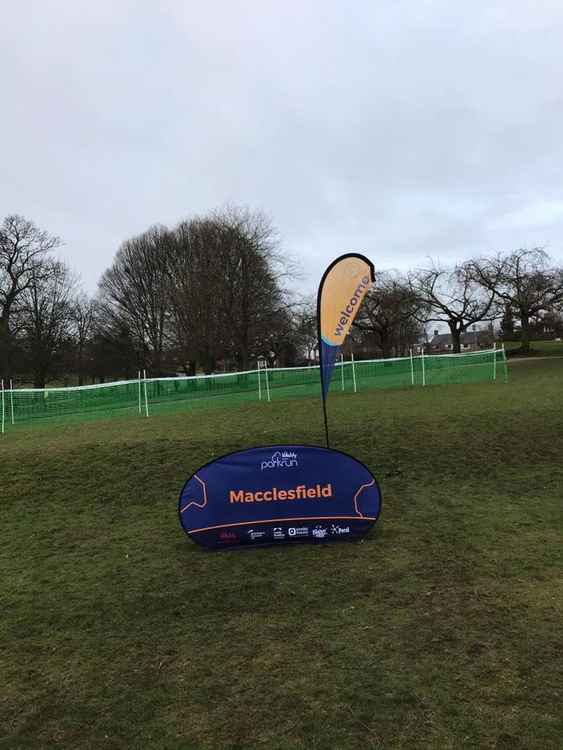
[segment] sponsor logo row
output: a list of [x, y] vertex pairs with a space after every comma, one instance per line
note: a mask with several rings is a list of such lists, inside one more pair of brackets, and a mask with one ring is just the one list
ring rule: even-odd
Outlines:
[[307, 538], [324, 539], [331, 537], [338, 537], [350, 534], [351, 530], [350, 526], [338, 523], [332, 523], [324, 524], [319, 523], [310, 525], [298, 526], [250, 528], [244, 531], [221, 530], [218, 535], [219, 541], [227, 544], [248, 541], [252, 542], [281, 541]]

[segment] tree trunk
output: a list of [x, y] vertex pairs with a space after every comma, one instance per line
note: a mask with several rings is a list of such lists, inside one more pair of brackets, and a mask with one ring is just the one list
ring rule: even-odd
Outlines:
[[387, 328], [379, 331], [380, 337], [380, 344], [382, 351], [383, 358], [390, 358], [392, 351], [392, 337], [390, 332]]
[[246, 341], [243, 342], [240, 358], [241, 365], [241, 369], [244, 371], [248, 370], [250, 365], [249, 364], [250, 361], [248, 349]]
[[0, 377], [7, 381], [10, 368], [10, 340], [8, 323], [8, 319], [0, 316]]
[[521, 350], [527, 353], [530, 349], [530, 338], [529, 315], [522, 313], [520, 317], [521, 319]]
[[201, 363], [204, 374], [208, 375], [213, 373], [216, 369], [216, 359], [212, 354], [208, 353], [201, 354]]
[[449, 325], [452, 338], [452, 347], [453, 353], [460, 353], [461, 349], [461, 329], [460, 331], [454, 323]]
[[34, 388], [40, 389], [44, 389], [46, 385], [46, 373], [42, 370], [34, 372]]
[[160, 349], [153, 350], [152, 361], [152, 365], [151, 369], [155, 377], [162, 377], [162, 353]]
[[83, 347], [80, 343], [78, 353], [78, 386], [82, 386], [84, 382], [83, 363]]

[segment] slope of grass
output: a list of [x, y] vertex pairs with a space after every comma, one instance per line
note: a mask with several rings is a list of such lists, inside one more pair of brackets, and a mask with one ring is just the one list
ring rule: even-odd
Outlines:
[[215, 750], [486, 748], [559, 750], [563, 736], [561, 642], [563, 579], [561, 567], [563, 462], [562, 361], [550, 360], [513, 368], [510, 382], [331, 396], [332, 443], [364, 461], [380, 480], [385, 503], [378, 528], [361, 543], [206, 554], [181, 533], [176, 515], [177, 495], [188, 474], [213, 456], [259, 443], [323, 441], [318, 398], [137, 419], [12, 431], [0, 442], [1, 500], [0, 748]]
[[[559, 341], [552, 340], [548, 341], [534, 341], [530, 342], [531, 351], [532, 355], [539, 356], [552, 356], [563, 357], [563, 342]], [[519, 350], [521, 346], [520, 341], [506, 341], [505, 346], [507, 353], [515, 352]]]

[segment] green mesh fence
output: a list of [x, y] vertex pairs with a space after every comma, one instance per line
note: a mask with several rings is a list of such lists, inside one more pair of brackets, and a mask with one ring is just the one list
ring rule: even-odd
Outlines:
[[[302, 396], [320, 396], [319, 366], [260, 370], [204, 376], [144, 379], [78, 387], [2, 390], [2, 431], [9, 429], [12, 425], [105, 418], [111, 415], [145, 416], [184, 409], [207, 408], [247, 402], [262, 402], [266, 407], [269, 402]], [[331, 393], [353, 393], [373, 389], [406, 388], [507, 379], [506, 355], [503, 349], [455, 355], [439, 355], [336, 363], [330, 388]]]

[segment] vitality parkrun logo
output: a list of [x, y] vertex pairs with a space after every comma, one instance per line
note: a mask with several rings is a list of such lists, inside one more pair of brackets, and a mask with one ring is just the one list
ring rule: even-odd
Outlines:
[[270, 458], [261, 462], [261, 471], [278, 468], [291, 468], [299, 466], [296, 453], [292, 451], [276, 451]]

